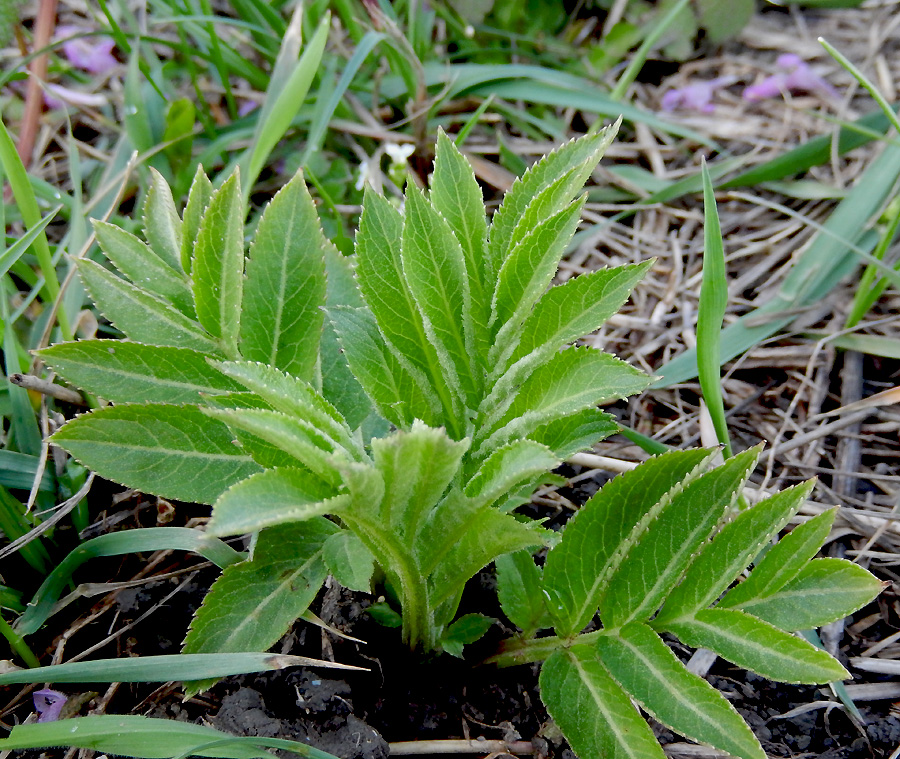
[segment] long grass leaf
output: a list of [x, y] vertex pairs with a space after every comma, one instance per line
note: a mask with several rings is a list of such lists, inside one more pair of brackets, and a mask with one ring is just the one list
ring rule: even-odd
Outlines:
[[125, 682], [160, 682], [196, 680], [282, 669], [294, 666], [319, 666], [331, 668], [358, 670], [362, 668], [298, 656], [258, 652], [231, 652], [223, 654], [192, 654], [166, 655], [73, 662], [0, 674], [0, 685], [49, 682], [54, 683]]
[[66, 556], [45, 580], [35, 595], [27, 610], [17, 621], [15, 626], [18, 632], [25, 635], [35, 632], [53, 612], [54, 604], [70, 581], [75, 570], [91, 558], [120, 555], [145, 551], [168, 550], [183, 550], [198, 553], [221, 568], [243, 560], [245, 556], [221, 541], [194, 529], [173, 527], [135, 529], [101, 536], [85, 542]]
[[697, 323], [697, 352], [699, 379], [702, 395], [713, 423], [718, 440], [724, 447], [724, 453], [727, 458], [732, 456], [721, 386], [720, 351], [720, 335], [728, 298], [727, 278], [723, 242], [712, 182], [704, 160], [702, 167], [704, 206], [704, 245], [701, 290], [699, 300]]

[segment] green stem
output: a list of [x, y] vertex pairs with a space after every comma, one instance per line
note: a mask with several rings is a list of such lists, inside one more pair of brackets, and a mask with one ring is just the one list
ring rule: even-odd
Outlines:
[[546, 659], [555, 651], [577, 645], [594, 643], [602, 636], [608, 634], [607, 630], [601, 630], [583, 634], [568, 639], [557, 636], [551, 636], [526, 640], [513, 638], [502, 642], [499, 652], [484, 660], [483, 664], [494, 664], [500, 668], [542, 661]]
[[0, 615], [0, 632], [8, 641], [13, 652], [18, 655], [23, 662], [30, 668], [35, 668], [40, 667], [40, 663], [35, 655], [28, 646], [20, 635], [14, 631], [10, 625]]

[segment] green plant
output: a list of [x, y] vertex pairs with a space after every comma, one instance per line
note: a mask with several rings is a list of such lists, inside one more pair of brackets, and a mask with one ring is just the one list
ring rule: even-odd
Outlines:
[[[109, 224], [95, 225], [100, 246], [131, 284], [94, 262], [82, 262], [80, 272], [98, 307], [130, 341], [84, 341], [53, 346], [39, 355], [63, 377], [115, 403], [69, 422], [52, 440], [104, 476], [162, 496], [215, 504], [209, 533], [220, 536], [260, 531], [251, 560], [226, 569], [199, 612], [186, 643], [186, 651], [262, 650], [272, 644], [307, 607], [328, 569], [351, 587], [367, 587], [376, 560], [400, 599], [405, 638], [411, 646], [461, 648], [459, 635], [471, 640], [473, 619], [451, 628], [464, 582], [499, 555], [548, 541], [545, 532], [506, 513], [526, 500], [562, 459], [615, 431], [616, 425], [596, 404], [642, 390], [650, 379], [612, 356], [587, 348], [560, 349], [598, 326], [619, 307], [648, 264], [600, 271], [546, 291], [580, 216], [579, 191], [616, 131], [612, 128], [570, 143], [537, 164], [509, 191], [488, 232], [480, 190], [468, 164], [449, 139], [441, 134], [430, 194], [409, 185], [403, 214], [382, 197], [368, 194], [356, 244], [356, 289], [347, 263], [324, 238], [302, 178], [297, 177], [275, 198], [260, 219], [244, 275], [243, 223], [237, 175], [213, 193], [204, 175], [197, 173], [182, 219], [158, 174], [144, 210], [145, 242]], [[231, 619], [265, 610], [272, 614], [257, 625], [234, 625]], [[398, 431], [390, 435], [370, 414], [369, 402]], [[286, 570], [291, 581], [272, 581], [274, 567]], [[323, 304], [332, 321], [323, 334]], [[348, 533], [323, 516], [336, 515]], [[246, 589], [235, 603], [234, 582]]]
[[[542, 700], [579, 757], [665, 756], [632, 700], [662, 723], [686, 737], [744, 759], [764, 759], [765, 754], [754, 735], [726, 699], [698, 675], [692, 674], [658, 636], [670, 632], [689, 646], [708, 648], [733, 663], [777, 681], [821, 684], [850, 677], [843, 667], [826, 652], [791, 634], [841, 619], [875, 598], [882, 586], [868, 571], [843, 559], [813, 559], [830, 532], [836, 508], [801, 524], [773, 546], [768, 545], [800, 507], [812, 489], [812, 481], [786, 490], [741, 511], [737, 506], [739, 494], [759, 455], [759, 446], [737, 455], [719, 467], [710, 468], [716, 451], [694, 450], [662, 454], [606, 484], [568, 523], [558, 544], [550, 549], [542, 571], [527, 553], [507, 555], [498, 561], [498, 591], [505, 614], [524, 631], [519, 638], [508, 641], [494, 661], [503, 665], [544, 660], [540, 679]], [[598, 610], [603, 628], [581, 634]], [[553, 627], [557, 635], [535, 638], [536, 630]], [[746, 578], [727, 590], [752, 562], [756, 565]]]
[[[502, 608], [525, 632], [494, 659], [503, 665], [547, 658], [541, 679], [545, 702], [574, 747], [584, 757], [614, 756], [637, 745], [646, 756], [662, 752], [629, 701], [629, 694], [674, 729], [743, 757], [761, 757], [756, 741], [720, 695], [684, 670], [656, 634], [667, 631], [771, 677], [808, 682], [832, 681], [847, 675], [833, 659], [784, 631], [822, 624], [850, 613], [874, 597], [880, 586], [865, 570], [835, 559], [810, 561], [826, 536], [834, 512], [810, 521], [770, 550], [747, 579], [709, 608], [799, 508], [811, 486], [798, 486], [742, 511], [733, 506], [759, 452], [753, 448], [710, 470], [713, 451], [684, 451], [659, 456], [603, 488], [558, 536], [512, 513], [564, 458], [617, 430], [596, 404], [641, 390], [650, 379], [610, 355], [570, 343], [598, 327], [619, 307], [649, 264], [601, 270], [547, 289], [581, 216], [579, 193], [616, 131], [612, 128], [574, 141], [538, 162], [511, 188], [488, 226], [479, 188], [467, 161], [442, 133], [429, 193], [409, 184], [402, 212], [373, 192], [366, 195], [353, 268], [323, 237], [312, 201], [299, 175], [277, 195], [262, 216], [245, 266], [243, 213], [236, 174], [214, 192], [199, 172], [181, 218], [158, 175], [145, 207], [145, 243], [112, 226], [97, 225], [98, 240], [130, 284], [93, 262], [81, 263], [81, 273], [98, 306], [130, 340], [63, 343], [39, 353], [61, 376], [116, 403], [76, 418], [55, 434], [52, 441], [104, 476], [164, 496], [214, 504], [208, 534], [189, 548], [215, 551], [224, 569], [193, 621], [183, 652], [194, 655], [263, 650], [274, 643], [310, 603], [328, 571], [350, 588], [369, 590], [377, 563], [401, 608], [404, 639], [410, 646], [456, 654], [483, 634], [492, 621], [476, 613], [455, 619], [464, 585], [480, 568], [497, 561]], [[215, 537], [253, 533], [250, 558], [238, 562]], [[34, 630], [54, 595], [45, 587], [27, 626]], [[551, 545], [543, 574], [532, 561], [532, 551]], [[603, 629], [580, 635], [599, 607]], [[557, 635], [535, 639], [535, 631], [549, 628]], [[192, 693], [210, 681], [189, 684]]]

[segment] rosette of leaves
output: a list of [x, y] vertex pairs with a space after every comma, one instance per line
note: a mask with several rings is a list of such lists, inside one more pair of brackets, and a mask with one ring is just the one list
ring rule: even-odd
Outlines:
[[[321, 233], [312, 202], [299, 177], [278, 194], [261, 217], [245, 268], [242, 215], [236, 176], [212, 194], [198, 177], [181, 221], [168, 199], [146, 213], [147, 245], [101, 224], [97, 233], [108, 256], [133, 284], [92, 263], [81, 272], [101, 311], [130, 338], [129, 342], [93, 341], [90, 361], [75, 366], [85, 343], [56, 346], [41, 354], [63, 377], [117, 404], [78, 417], [55, 434], [52, 440], [104, 476], [158, 495], [214, 504], [210, 535], [257, 534], [250, 560], [226, 569], [198, 612], [184, 648], [188, 652], [260, 650], [274, 643], [308, 604], [328, 570], [350, 588], [368, 589], [376, 563], [400, 601], [404, 639], [412, 646], [460, 652], [489, 622], [473, 615], [453, 622], [465, 582], [499, 555], [547, 543], [548, 533], [507, 513], [526, 500], [562, 459], [615, 431], [616, 425], [596, 405], [640, 391], [650, 379], [611, 355], [570, 343], [597, 328], [620, 307], [649, 264], [605, 269], [549, 287], [580, 218], [584, 199], [577, 197], [616, 131], [612, 128], [568, 143], [536, 164], [511, 188], [488, 226], [479, 187], [466, 158], [441, 134], [429, 193], [409, 183], [402, 211], [375, 193], [366, 194], [354, 258], [339, 259]], [[167, 290], [144, 278], [103, 238], [113, 236], [166, 268]], [[342, 351], [326, 356], [321, 320], [324, 304]], [[362, 429], [369, 403], [395, 430]], [[112, 392], [108, 385], [133, 383], [130, 393]], [[151, 204], [166, 193], [158, 179]], [[352, 260], [357, 284], [345, 281]], [[349, 402], [363, 388], [365, 404]], [[143, 307], [136, 317], [123, 304]]]
[[[708, 648], [730, 662], [778, 682], [825, 683], [850, 677], [832, 656], [791, 633], [828, 624], [857, 610], [877, 596], [882, 584], [865, 569], [843, 559], [814, 557], [829, 534], [836, 508], [802, 523], [772, 546], [770, 542], [796, 513], [812, 489], [812, 481], [780, 492], [748, 508], [738, 508], [738, 496], [759, 455], [759, 446], [710, 469], [714, 451], [696, 450], [673, 452], [652, 459], [609, 482], [573, 516], [540, 569], [526, 551], [499, 558], [498, 592], [504, 612], [524, 633], [507, 643], [495, 660], [502, 665], [544, 660], [540, 677], [541, 699], [581, 759], [629, 756], [664, 758], [663, 752], [635, 704], [668, 727], [690, 739], [745, 759], [763, 759], [766, 755], [750, 729], [727, 700], [704, 679], [691, 673], [659, 636], [669, 632], [689, 646]], [[599, 612], [600, 629], [582, 632]], [[551, 628], [556, 635], [534, 637], [536, 631]], [[752, 571], [729, 589], [753, 563]]]

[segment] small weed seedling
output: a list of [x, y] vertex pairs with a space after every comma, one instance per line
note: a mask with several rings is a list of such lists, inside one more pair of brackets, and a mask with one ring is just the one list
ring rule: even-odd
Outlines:
[[[709, 450], [661, 455], [606, 486], [572, 521], [561, 538], [512, 513], [562, 460], [617, 430], [597, 404], [643, 390], [650, 378], [608, 354], [571, 343], [597, 328], [620, 307], [649, 264], [604, 269], [549, 287], [581, 215], [580, 191], [616, 132], [612, 128], [568, 143], [536, 164], [512, 187], [488, 226], [479, 187], [465, 158], [442, 133], [429, 193], [409, 184], [402, 212], [374, 192], [366, 194], [354, 258], [342, 258], [325, 238], [302, 177], [294, 178], [264, 210], [246, 260], [239, 178], [234, 174], [216, 191], [199, 172], [181, 217], [164, 182], [157, 176], [145, 210], [145, 242], [110, 225], [96, 225], [104, 253], [129, 282], [94, 262], [81, 263], [81, 274], [98, 307], [129, 340], [69, 342], [41, 351], [42, 358], [69, 382], [114, 403], [74, 419], [53, 436], [53, 442], [106, 478], [161, 496], [213, 504], [204, 547], [222, 553], [221, 537], [252, 533], [250, 558], [223, 557], [224, 570], [193, 619], [184, 654], [264, 651], [307, 609], [328, 572], [350, 588], [369, 591], [377, 564], [400, 603], [404, 640], [413, 648], [459, 654], [492, 623], [479, 614], [456, 617], [463, 586], [483, 567], [497, 560], [504, 611], [526, 632], [496, 658], [504, 664], [547, 658], [541, 678], [543, 699], [573, 746], [584, 758], [663, 755], [628, 696], [680, 732], [743, 757], [762, 757], [758, 743], [720, 695], [684, 669], [656, 634], [666, 631], [773, 678], [824, 683], [847, 675], [836, 661], [786, 632], [825, 623], [859, 608], [878, 592], [879, 583], [861, 568], [833, 559], [810, 561], [827, 534], [831, 513], [805, 524], [768, 552], [745, 581], [718, 599], [795, 512], [809, 490], [802, 485], [740, 512], [733, 504], [759, 453], [748, 450], [711, 471]], [[43, 602], [19, 619], [32, 632], [50, 612]], [[530, 557], [540, 546], [552, 546], [542, 575]], [[599, 608], [603, 629], [579, 636]], [[536, 630], [550, 628], [557, 635], [534, 639]]]

